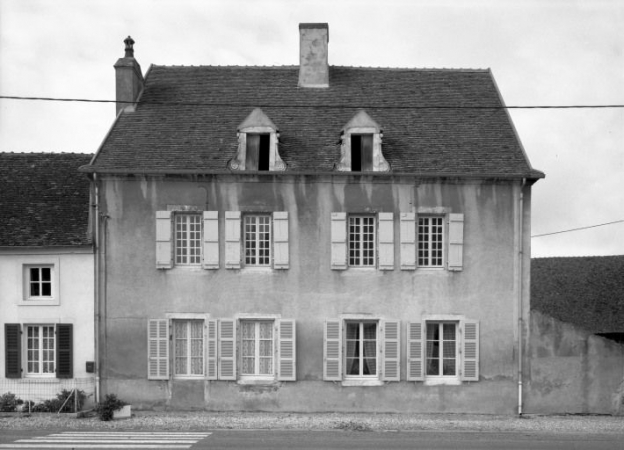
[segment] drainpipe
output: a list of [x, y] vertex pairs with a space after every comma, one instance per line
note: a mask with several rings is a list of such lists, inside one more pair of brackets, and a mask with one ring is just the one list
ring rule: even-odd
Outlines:
[[523, 326], [523, 291], [524, 269], [523, 259], [524, 257], [523, 247], [524, 241], [523, 231], [524, 205], [523, 191], [527, 181], [523, 177], [519, 195], [519, 221], [518, 234], [519, 246], [518, 251], [519, 269], [518, 300], [518, 415], [522, 417], [523, 411]]
[[94, 203], [95, 213], [94, 236], [95, 253], [94, 276], [94, 343], [95, 349], [95, 401], [99, 403], [100, 391], [100, 375], [99, 352], [99, 279], [100, 281], [99, 272], [99, 223], [100, 219], [99, 204], [99, 192], [97, 174], [93, 173], [94, 189]]

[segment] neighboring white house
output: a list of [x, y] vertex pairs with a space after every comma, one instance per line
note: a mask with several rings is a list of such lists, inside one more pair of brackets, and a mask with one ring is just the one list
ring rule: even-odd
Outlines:
[[0, 153], [0, 318], [2, 329], [0, 336], [0, 395], [10, 392], [25, 400], [40, 401], [53, 398], [64, 389], [71, 390], [75, 388], [85, 391], [88, 396], [94, 394], [94, 254], [88, 227], [89, 221], [89, 181], [77, 171], [79, 167], [89, 162], [91, 155], [86, 154], [14, 153]]

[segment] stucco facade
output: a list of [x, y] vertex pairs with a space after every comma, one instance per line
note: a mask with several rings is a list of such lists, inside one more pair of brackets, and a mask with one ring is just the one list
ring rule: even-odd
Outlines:
[[[108, 176], [98, 179], [100, 213], [105, 217], [100, 228], [100, 274], [106, 296], [100, 298], [100, 374], [103, 392], [113, 392], [140, 408], [170, 407], [221, 410], [470, 412], [512, 413], [517, 409], [519, 333], [528, 316], [528, 276], [526, 272], [531, 188], [518, 180], [456, 180], [388, 175], [383, 176], [262, 174], [256, 175], [140, 176]], [[184, 379], [171, 373], [167, 380], [148, 380], [148, 325], [150, 319], [202, 317], [210, 319], [282, 318], [296, 321], [296, 380], [255, 382], [210, 380], [207, 373], [198, 379]], [[399, 381], [380, 381], [371, 385], [355, 385], [346, 381], [324, 381], [324, 321], [337, 318], [399, 321]], [[473, 320], [479, 324], [478, 349], [478, 381], [408, 381], [408, 322]], [[156, 267], [156, 212], [169, 210], [218, 211], [219, 269], [177, 267], [165, 270]], [[225, 215], [230, 211], [246, 213], [288, 212], [289, 268], [249, 267], [226, 269]], [[363, 268], [332, 269], [331, 214], [338, 212], [353, 214], [393, 213], [393, 269]], [[463, 263], [459, 272], [441, 268], [402, 269], [401, 213], [447, 216], [452, 213], [463, 214]], [[448, 258], [448, 229], [446, 224], [444, 258]], [[240, 374], [240, 334], [237, 341]], [[458, 365], [463, 359], [459, 348]], [[384, 350], [380, 339], [378, 351]]]

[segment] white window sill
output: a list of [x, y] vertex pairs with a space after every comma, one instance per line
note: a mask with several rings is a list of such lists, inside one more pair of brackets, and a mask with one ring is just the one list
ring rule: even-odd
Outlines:
[[203, 375], [195, 375], [191, 376], [183, 375], [174, 375], [173, 379], [176, 381], [180, 380], [195, 381], [200, 381], [205, 379], [205, 375], [201, 374]]
[[242, 385], [273, 385], [278, 383], [276, 379], [274, 377], [266, 378], [255, 377], [253, 378], [242, 378], [238, 380], [237, 379], [237, 384]]
[[342, 386], [347, 387], [355, 387], [376, 386], [383, 386], [384, 382], [377, 378], [364, 379], [362, 378], [360, 379], [344, 379], [342, 382]]
[[460, 377], [429, 377], [425, 379], [424, 386], [449, 385], [461, 385], [462, 383]]
[[29, 299], [23, 299], [18, 302], [18, 306], [56, 306], [60, 305], [60, 300], [53, 298], [33, 298]]

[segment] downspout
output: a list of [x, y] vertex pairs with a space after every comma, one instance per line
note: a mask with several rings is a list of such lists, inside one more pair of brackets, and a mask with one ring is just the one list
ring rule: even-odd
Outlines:
[[94, 273], [94, 330], [95, 378], [95, 399], [96, 403], [99, 403], [100, 391], [100, 375], [99, 352], [99, 282], [100, 278], [99, 273], [99, 252], [99, 223], [100, 219], [99, 206], [99, 192], [97, 174], [93, 173], [94, 189], [94, 206], [95, 210], [94, 239], [95, 250]]
[[523, 248], [524, 244], [523, 228], [524, 212], [524, 201], [523, 194], [527, 179], [523, 178], [519, 195], [519, 214], [518, 237], [519, 242], [518, 255], [519, 264], [518, 297], [518, 415], [522, 417], [523, 411], [523, 325], [523, 292], [524, 270], [524, 266], [523, 262], [524, 256]]

